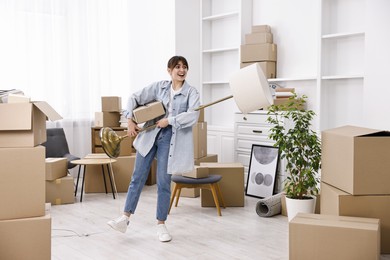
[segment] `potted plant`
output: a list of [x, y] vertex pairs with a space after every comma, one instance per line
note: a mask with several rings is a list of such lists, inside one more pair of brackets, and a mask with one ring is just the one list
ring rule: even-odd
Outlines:
[[311, 129], [311, 123], [315, 115], [314, 111], [304, 109], [306, 102], [307, 96], [303, 95], [299, 98], [296, 93], [283, 105], [273, 105], [269, 107], [267, 115], [268, 115], [267, 122], [274, 125], [270, 130], [269, 138], [275, 141], [274, 147], [279, 147], [280, 158], [285, 159], [286, 163], [285, 169], [288, 175], [284, 183], [284, 190], [286, 197], [287, 213], [290, 221], [294, 217], [297, 212], [303, 211], [302, 206], [295, 210], [289, 207], [290, 200], [296, 200], [300, 202], [307, 203], [312, 201], [309, 211], [314, 213], [316, 199], [313, 195], [318, 194], [318, 187], [319, 179], [318, 175], [321, 165], [321, 142], [316, 132]]

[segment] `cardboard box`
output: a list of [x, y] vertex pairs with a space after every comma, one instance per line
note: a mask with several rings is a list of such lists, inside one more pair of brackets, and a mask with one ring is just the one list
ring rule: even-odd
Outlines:
[[74, 181], [72, 176], [66, 176], [52, 181], [46, 181], [46, 202], [55, 205], [67, 204], [74, 203], [75, 199]]
[[321, 181], [321, 214], [362, 217], [380, 219], [381, 223], [381, 253], [386, 254], [390, 254], [390, 195], [352, 195]]
[[271, 26], [267, 25], [253, 25], [252, 28], [252, 32], [257, 33], [255, 32], [262, 33], [271, 33]]
[[31, 102], [31, 101], [30, 97], [24, 95], [18, 94], [12, 94], [12, 93], [8, 95], [8, 103], [27, 103]]
[[258, 63], [264, 74], [267, 79], [272, 78], [276, 78], [276, 62], [270, 61], [265, 61], [263, 62], [244, 62], [246, 63], [241, 62], [240, 64], [240, 68], [243, 68], [247, 66], [251, 65], [255, 63]]
[[67, 159], [65, 158], [46, 158], [45, 161], [45, 180], [54, 180], [59, 178], [64, 177], [67, 175]]
[[[219, 185], [226, 207], [244, 207], [244, 166], [240, 163], [201, 163], [200, 166], [209, 168], [209, 175], [217, 174], [223, 176], [219, 184]], [[201, 203], [202, 207], [215, 207], [214, 200], [211, 191], [202, 189], [201, 192]]]
[[133, 113], [134, 121], [138, 123], [138, 124], [143, 123], [161, 116], [165, 115], [165, 110], [163, 105], [162, 102], [156, 101], [157, 102], [152, 102], [143, 106], [137, 107], [137, 108], [133, 110]]
[[181, 176], [192, 178], [204, 178], [209, 176], [209, 171], [207, 167], [197, 166], [195, 166], [193, 171], [181, 174], [183, 175]]
[[25, 218], [43, 216], [45, 213], [45, 147], [40, 146], [29, 148], [0, 148], [0, 157], [2, 161], [0, 175], [0, 203], [1, 207], [0, 214], [0, 220], [8, 219]]
[[103, 96], [101, 97], [102, 111], [105, 112], [121, 112], [122, 108], [122, 102], [121, 97], [117, 96]]
[[289, 223], [289, 259], [292, 260], [327, 260], [331, 259], [333, 260], [380, 259], [380, 223], [379, 219], [334, 216], [313, 214], [308, 214], [298, 213]]
[[[127, 137], [122, 140], [120, 144], [120, 151], [119, 156], [129, 156], [136, 152], [136, 151], [133, 146], [133, 143], [135, 138], [133, 137]], [[102, 145], [100, 137], [100, 129], [102, 128], [92, 128], [92, 153], [105, 153], [102, 147]], [[119, 136], [123, 136], [127, 135], [126, 130], [119, 130], [114, 132]]]
[[241, 45], [241, 62], [249, 62], [268, 61], [277, 61], [277, 44], [266, 43], [264, 44], [249, 44]]
[[120, 124], [120, 113], [118, 112], [95, 112], [95, 117], [94, 126], [97, 127], [118, 127]]
[[197, 122], [193, 127], [193, 133], [194, 153], [194, 159], [196, 159], [204, 157], [207, 155], [207, 122]]
[[353, 126], [345, 126], [327, 130], [322, 132], [322, 157], [321, 180], [346, 192], [353, 195], [361, 195], [390, 194], [390, 155], [389, 151], [390, 145], [390, 132]]
[[214, 162], [218, 162], [218, 155], [216, 154], [208, 154], [205, 156], [200, 158], [194, 159], [194, 165], [200, 165], [200, 163]]
[[246, 34], [245, 37], [245, 44], [256, 44], [269, 43], [273, 43], [273, 34], [268, 32], [252, 32], [254, 33]]
[[10, 220], [4, 220], [0, 221], [0, 259], [34, 259], [45, 260], [43, 259], [51, 260], [51, 216], [47, 214], [43, 216], [31, 218], [25, 218]]
[[46, 118], [48, 118], [52, 121], [58, 120], [63, 118], [47, 103], [45, 102], [34, 102], [30, 103], [0, 103], [0, 147], [8, 148], [9, 147], [33, 147], [46, 142]]
[[200, 114], [199, 112], [198, 122], [204, 122], [205, 121], [204, 116], [204, 109], [201, 109], [199, 110]]

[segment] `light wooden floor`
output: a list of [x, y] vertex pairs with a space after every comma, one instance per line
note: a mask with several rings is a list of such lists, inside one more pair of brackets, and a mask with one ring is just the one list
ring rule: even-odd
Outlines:
[[[110, 194], [85, 194], [82, 204], [78, 201], [74, 204], [51, 206], [52, 224], [52, 260], [101, 259], [243, 259], [275, 259], [279, 260], [288, 259], [288, 218], [280, 215], [268, 218], [262, 218], [257, 215], [255, 209], [258, 199], [250, 197], [245, 197], [245, 207], [229, 207], [222, 210], [222, 217], [218, 216], [215, 208], [201, 208], [200, 203], [200, 198], [180, 198], [178, 207], [172, 209], [166, 224], [173, 238], [172, 242], [166, 243], [159, 242], [156, 233], [155, 209], [156, 205], [156, 186], [145, 186], [141, 195], [136, 214], [131, 217], [131, 222], [126, 234], [120, 233], [111, 229], [105, 222], [120, 215], [122, 211], [126, 194], [121, 192], [115, 201]], [[381, 260], [390, 259], [390, 256], [382, 256]]]

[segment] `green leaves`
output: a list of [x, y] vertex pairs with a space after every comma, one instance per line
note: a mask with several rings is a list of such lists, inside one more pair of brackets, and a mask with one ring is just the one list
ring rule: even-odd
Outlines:
[[275, 141], [274, 147], [279, 147], [280, 159], [287, 159], [286, 170], [289, 174], [285, 181], [284, 189], [288, 197], [302, 199], [305, 195], [318, 193], [317, 184], [319, 183], [318, 172], [321, 166], [321, 144], [316, 132], [311, 129], [311, 122], [315, 115], [314, 111], [304, 109], [306, 102], [307, 96], [298, 97], [295, 92], [287, 103], [282, 105], [272, 105], [268, 110], [268, 114], [267, 122], [274, 125], [270, 130], [269, 138]]

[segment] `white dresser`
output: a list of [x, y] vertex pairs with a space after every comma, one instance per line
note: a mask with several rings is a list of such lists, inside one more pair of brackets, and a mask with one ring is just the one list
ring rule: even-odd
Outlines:
[[[239, 162], [243, 164], [245, 169], [245, 183], [246, 185], [248, 174], [252, 145], [255, 144], [260, 145], [273, 146], [275, 142], [268, 137], [269, 131], [273, 126], [265, 120], [268, 118], [267, 111], [257, 111], [245, 115], [241, 113], [235, 113], [234, 125], [235, 141], [235, 161]], [[279, 164], [276, 182], [276, 191], [278, 192], [282, 191], [282, 182], [285, 178], [285, 165], [283, 161], [279, 161]]]

